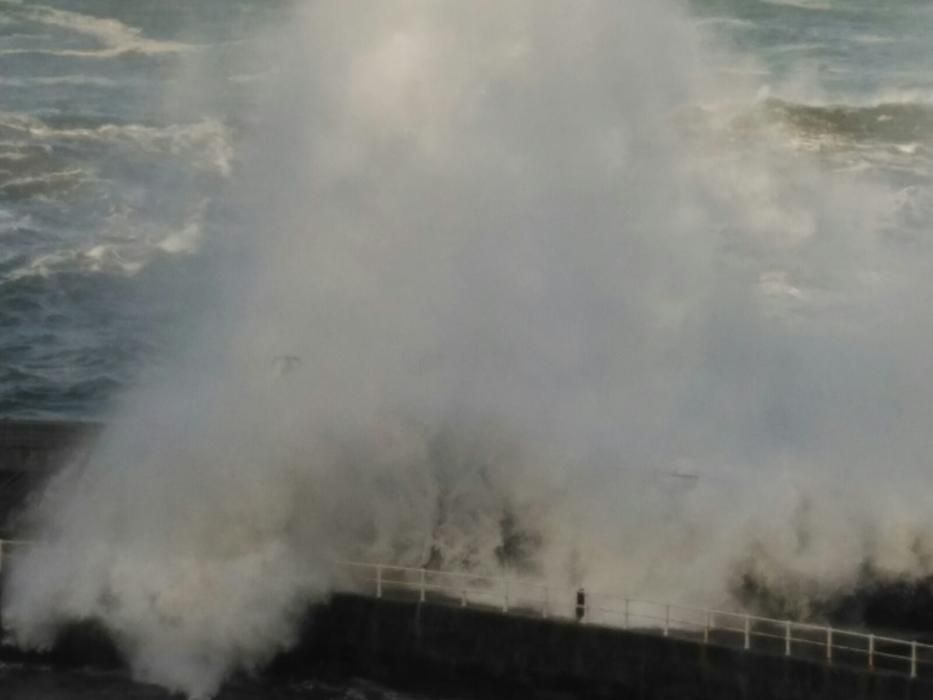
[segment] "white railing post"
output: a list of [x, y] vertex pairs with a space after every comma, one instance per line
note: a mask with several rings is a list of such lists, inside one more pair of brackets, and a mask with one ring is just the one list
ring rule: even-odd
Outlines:
[[[915, 641], [899, 638], [878, 637], [873, 633], [822, 626], [803, 625], [790, 620], [759, 618], [747, 613], [717, 611], [709, 608], [686, 608], [694, 622], [680, 622], [693, 628], [695, 634], [702, 624], [702, 644], [711, 644], [713, 632], [717, 630], [717, 616], [727, 620], [722, 630], [729, 633], [723, 641], [730, 646], [737, 646], [735, 638], [728, 639], [731, 634], [742, 633], [744, 650], [751, 650], [752, 634], [772, 638], [778, 643], [783, 637], [784, 655], [788, 657], [801, 653], [803, 645], [816, 645], [818, 656], [819, 636], [824, 633], [825, 663], [835, 664], [834, 648], [836, 632], [864, 641], [864, 648], [859, 644], [847, 646], [844, 639], [839, 649], [865, 654], [867, 670], [876, 671], [877, 656], [888, 656], [908, 662], [909, 667], [898, 672], [913, 679], [919, 678], [920, 650], [933, 648]], [[431, 571], [425, 568], [395, 566], [390, 564], [335, 560], [335, 566], [360, 567], [368, 573], [375, 571], [374, 579], [363, 577], [349, 580], [355, 590], [368, 590], [368, 581], [374, 580], [377, 600], [386, 596], [385, 587], [394, 583], [410, 591], [417, 589], [419, 602], [426, 603], [429, 585], [442, 592], [443, 600], [454, 606], [459, 589], [459, 605], [464, 608], [469, 606], [469, 583], [475, 583], [480, 600], [492, 595], [487, 602], [495, 606], [495, 591], [498, 582], [502, 587], [501, 611], [510, 613], [511, 580], [505, 571], [500, 576], [484, 577], [465, 573], [436, 571], [435, 576], [467, 577], [435, 579], [429, 584], [427, 576]], [[623, 612], [614, 605], [603, 611], [617, 615], [622, 612], [622, 629], [632, 630], [632, 615], [656, 621], [663, 619], [658, 615], [660, 603], [642, 602], [625, 597]], [[542, 619], [550, 619], [550, 588], [543, 579], [525, 579], [519, 576], [517, 584], [538, 588], [542, 594], [540, 613]], [[0, 539], [0, 572], [4, 572], [11, 552], [21, 546], [36, 547], [35, 543]], [[676, 604], [665, 603], [662, 636], [670, 638]], [[893, 645], [910, 646], [910, 655], [888, 653], [884, 650]], [[582, 606], [586, 620], [593, 606], [591, 595]], [[633, 610], [632, 605], [651, 606], [654, 612]], [[392, 571], [401, 572], [404, 577], [396, 580], [392, 578]], [[562, 606], [558, 603], [556, 617], [563, 618]], [[607, 623], [615, 626], [619, 625], [618, 617], [613, 617], [613, 621]], [[735, 619], [743, 620], [741, 629], [735, 626]], [[802, 631], [795, 640], [794, 634], [795, 626]], [[411, 580], [417, 572], [419, 579], [417, 583]], [[702, 623], [695, 617], [702, 614], [704, 618]], [[878, 645], [879, 638], [883, 641], [880, 653]], [[556, 594], [559, 600], [563, 597], [560, 591]], [[753, 622], [759, 626], [753, 630]], [[534, 597], [533, 590], [527, 593]]]

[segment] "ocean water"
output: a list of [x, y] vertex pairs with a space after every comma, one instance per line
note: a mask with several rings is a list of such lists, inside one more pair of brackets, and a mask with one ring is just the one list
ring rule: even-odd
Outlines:
[[[279, 77], [277, 41], [296, 6], [284, 0], [47, 0], [0, 0], [0, 417], [105, 417], [124, 390], [170, 367], [208, 314], [227, 260], [237, 255], [238, 231], [254, 225], [261, 215], [243, 216], [238, 178], [251, 145], [261, 141], [264, 87]], [[791, 441], [817, 443], [797, 409], [799, 397], [832, 411], [835, 371], [844, 363], [887, 370], [902, 358], [881, 345], [846, 351], [840, 366], [834, 362], [850, 331], [836, 328], [830, 341], [813, 331], [813, 318], [855, 322], [874, 313], [872, 289], [922, 305], [907, 282], [899, 291], [898, 272], [908, 281], [922, 274], [918, 261], [929, 260], [933, 197], [933, 17], [929, 2], [905, 0], [692, 0], [680, 3], [712, 58], [708, 78], [718, 86], [743, 85], [732, 93], [717, 88], [680, 107], [674, 119], [706, 157], [712, 201], [743, 197], [762, 215], [755, 235], [781, 229], [787, 245], [723, 235], [723, 250], [773, 258], [748, 283], [758, 297], [764, 323], [777, 318], [793, 366], [797, 346], [819, 366], [771, 390], [779, 397], [762, 412], [770, 428], [755, 448]], [[837, 221], [826, 224], [821, 206], [838, 196], [840, 208], [858, 204], [831, 187], [812, 191], [815, 214], [808, 217], [800, 191], [768, 186], [795, 171], [798, 162], [821, 174], [812, 181], [887, 193], [891, 202], [870, 238], [884, 254], [868, 266], [858, 245], [839, 242]], [[164, 697], [155, 687], [129, 685], [123, 677], [7, 667], [0, 669], [0, 690], [12, 688], [13, 698]], [[390, 690], [352, 684], [344, 688], [294, 687], [275, 689], [283, 697], [396, 698]], [[764, 148], [775, 165], [755, 182], [735, 182], [731, 165]], [[831, 261], [840, 256], [859, 257], [852, 278], [838, 279]], [[270, 697], [269, 690], [244, 686], [223, 691], [230, 698]], [[714, 372], [690, 388], [706, 397], [706, 382], [730, 382]], [[859, 399], [889, 390], [867, 381], [854, 395]], [[873, 406], [857, 416], [878, 424]], [[754, 347], [736, 361], [754, 363]], [[794, 242], [810, 240], [803, 253]], [[817, 390], [813, 377], [828, 381]], [[785, 192], [792, 205], [772, 193]]]
[[[256, 86], [276, 68], [258, 61], [275, 25], [290, 11], [286, 1], [211, 0], [150, 3], [100, 0], [35, 3], [4, 0], [0, 5], [0, 397], [0, 416], [90, 416], [102, 414], [115, 393], [166, 358], [203, 284], [206, 252], [231, 224], [219, 203], [236, 167], [238, 139], [247, 128]], [[831, 167], [896, 182], [904, 201], [894, 229], [924, 227], [930, 214], [929, 180], [933, 161], [933, 42], [928, 41], [933, 18], [927, 2], [847, 0], [693, 0], [687, 6], [712, 45], [730, 50], [718, 70], [760, 83], [756, 101], [728, 107], [733, 139], [758, 140], [762, 129], [779, 125], [795, 147]], [[192, 88], [192, 71], [211, 84], [209, 101]]]
[[[134, 380], [142, 366], [158, 362], [168, 349], [164, 333], [198, 294], [199, 260], [220, 220], [214, 208], [235, 161], [236, 122], [247, 113], [250, 81], [265, 68], [255, 65], [254, 43], [263, 41], [263, 28], [284, 5], [278, 2], [125, 3], [92, 0], [55, 3], [0, 2], [0, 358], [0, 414], [92, 416], [99, 413], [116, 390]], [[204, 71], [203, 79], [217, 85], [211, 105], [180, 87], [191, 70]], [[237, 62], [240, 55], [250, 55], [251, 65]]]
[[[274, 66], [256, 64], [257, 48], [289, 8], [284, 1], [212, 0], [150, 3], [100, 0], [73, 0], [58, 3], [0, 2], [0, 358], [0, 415], [87, 416], [101, 414], [114, 394], [172, 351], [170, 340], [200, 288], [199, 260], [226, 224], [217, 204], [236, 164], [238, 135], [247, 121], [255, 86]], [[816, 152], [829, 166], [896, 181], [904, 194], [902, 227], [923, 226], [931, 209], [928, 194], [933, 154], [933, 42], [928, 41], [933, 15], [925, 2], [693, 0], [688, 6], [713, 43], [733, 51], [721, 72], [751, 74], [762, 88], [757, 102], [729, 109], [751, 134], [765, 125], [783, 125], [802, 151]], [[191, 91], [191, 70], [202, 71], [213, 87], [210, 103]]]

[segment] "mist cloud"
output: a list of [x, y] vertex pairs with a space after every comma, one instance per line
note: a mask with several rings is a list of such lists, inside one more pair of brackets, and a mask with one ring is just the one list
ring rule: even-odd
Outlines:
[[[5, 612], [22, 644], [43, 644], [66, 619], [98, 618], [117, 636], [138, 675], [194, 695], [211, 695], [229, 672], [256, 667], [290, 643], [303, 605], [326, 595], [333, 559], [347, 556], [498, 571], [506, 515], [533, 536], [532, 568], [565, 583], [573, 560], [589, 586], [686, 601], [729, 605], [736, 567], [753, 568], [764, 580], [805, 582], [816, 591], [846, 587], [867, 558], [894, 575], [929, 574], [922, 481], [928, 452], [928, 279], [922, 240], [906, 246], [888, 235], [898, 215], [897, 193], [885, 183], [829, 170], [788, 145], [786, 132], [764, 129], [742, 137], [732, 117], [753, 104], [757, 85], [718, 84], [696, 26], [670, 3], [652, 2], [309, 2], [282, 35], [282, 69], [260, 88], [265, 108], [239, 149], [232, 195], [245, 226], [225, 233], [242, 258], [222, 274], [216, 308], [172, 375], [127, 396], [88, 468], [63, 478], [38, 508], [49, 545], [16, 566]], [[697, 475], [686, 486], [671, 471]]]

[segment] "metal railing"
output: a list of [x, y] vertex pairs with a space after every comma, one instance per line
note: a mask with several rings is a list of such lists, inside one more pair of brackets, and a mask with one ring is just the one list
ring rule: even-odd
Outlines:
[[586, 591], [583, 606], [578, 610], [576, 589], [546, 584], [540, 580], [509, 576], [498, 577], [361, 562], [339, 562], [337, 589], [387, 598], [492, 610], [518, 615], [569, 620], [579, 619], [580, 624], [604, 626], [711, 644], [904, 674], [914, 678], [933, 675], [933, 646], [910, 640], [827, 626], [763, 617], [741, 612], [670, 604]]
[[[582, 606], [578, 605], [577, 590], [526, 577], [508, 576], [494, 577], [475, 574], [363, 562], [340, 561], [336, 566], [335, 589], [383, 598], [497, 611], [501, 613], [551, 619], [578, 620], [580, 624], [602, 626], [711, 644], [904, 674], [912, 678], [933, 676], [933, 646], [916, 641], [833, 627], [757, 616], [746, 613], [657, 602], [587, 591]], [[26, 541], [0, 540], [0, 575], [16, 550], [36, 544]]]

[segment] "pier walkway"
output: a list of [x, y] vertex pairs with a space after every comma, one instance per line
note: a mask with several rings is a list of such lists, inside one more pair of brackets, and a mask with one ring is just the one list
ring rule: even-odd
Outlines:
[[523, 577], [485, 577], [472, 574], [359, 562], [339, 562], [337, 584], [339, 589], [380, 598], [497, 611], [503, 614], [565, 621], [583, 625], [617, 629], [743, 650], [905, 675], [914, 678], [933, 678], [933, 646], [909, 639], [880, 635], [865, 631], [758, 616], [748, 613], [643, 600], [616, 594], [586, 591], [581, 620], [577, 621], [577, 590]]
[[[588, 627], [607, 628], [741, 650], [911, 677], [933, 679], [933, 646], [909, 639], [880, 635], [866, 631], [757, 616], [748, 613], [643, 600], [622, 595], [586, 591], [583, 606], [578, 606], [578, 590], [549, 584], [539, 579], [512, 576], [490, 577], [473, 574], [375, 563], [342, 561], [335, 564], [335, 591], [392, 601], [475, 610], [513, 616], [563, 622]], [[19, 552], [37, 544], [13, 540], [0, 540], [0, 577]]]

